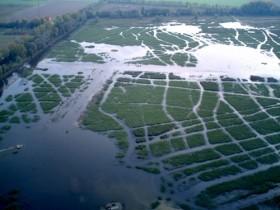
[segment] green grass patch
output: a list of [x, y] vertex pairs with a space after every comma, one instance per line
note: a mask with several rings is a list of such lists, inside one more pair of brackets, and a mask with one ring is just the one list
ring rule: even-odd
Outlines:
[[273, 135], [265, 137], [265, 138], [269, 144], [276, 144], [280, 143], [280, 134], [277, 134]]
[[186, 134], [189, 134], [203, 131], [204, 128], [203, 127], [200, 123], [199, 125], [196, 125], [185, 129]]
[[225, 82], [227, 83], [223, 83], [223, 88], [224, 92], [230, 92], [234, 93], [247, 94], [247, 93], [242, 87], [240, 84], [233, 82]]
[[268, 154], [270, 155], [265, 155], [256, 159], [256, 161], [262, 164], [271, 164], [275, 163], [279, 161], [279, 156], [275, 154]]
[[15, 97], [16, 102], [29, 102], [29, 103], [33, 101], [33, 98], [31, 94], [29, 93], [20, 93], [22, 94], [17, 94]]
[[120, 104], [137, 103], [157, 104], [161, 104], [163, 99], [164, 88], [160, 87], [143, 86], [137, 85], [129, 85], [131, 86], [124, 87], [126, 91], [124, 92], [121, 88], [117, 87], [118, 88], [113, 88], [109, 95], [108, 99], [107, 99], [106, 103], [113, 103], [117, 104], [122, 103]]
[[155, 125], [169, 122], [169, 120], [160, 105], [139, 105], [133, 104], [129, 105], [125, 104], [108, 104], [107, 102], [103, 105], [103, 109], [107, 112], [112, 113], [116, 113], [118, 117], [119, 118], [125, 121], [125, 122], [130, 128], [139, 127], [146, 125]]
[[195, 116], [194, 117], [193, 113], [191, 109], [180, 108], [182, 107], [179, 108], [169, 107], [167, 109], [168, 113], [173, 117], [171, 118], [175, 118], [173, 119], [177, 121], [189, 120], [194, 118]]
[[205, 81], [201, 82], [200, 82], [204, 89], [204, 90], [213, 91], [219, 91], [219, 88], [218, 83], [214, 82], [210, 82]]
[[145, 130], [143, 128], [140, 128], [133, 130], [133, 135], [136, 137], [144, 137], [145, 135]]
[[238, 125], [240, 126], [229, 127], [225, 129], [231, 134], [229, 135], [232, 135], [236, 140], [249, 139], [247, 138], [252, 138], [256, 136], [250, 129], [248, 126], [244, 125]]
[[44, 80], [40, 75], [36, 74], [32, 75], [30, 79], [32, 80], [35, 85], [37, 85], [44, 81]]
[[40, 101], [40, 105], [44, 113], [50, 113], [53, 109], [59, 105], [59, 102], [55, 101]]
[[266, 120], [254, 122], [251, 123], [251, 126], [259, 133], [263, 135], [270, 134], [270, 133], [279, 132], [280, 130], [280, 125], [277, 123], [272, 119], [268, 119]]
[[267, 147], [267, 148], [260, 149], [255, 151], [250, 152], [249, 155], [255, 158], [257, 158], [264, 155], [274, 152], [275, 151], [271, 148]]
[[186, 147], [186, 145], [183, 138], [173, 138], [175, 139], [171, 139], [170, 142], [172, 146], [175, 151], [184, 150]]
[[213, 130], [215, 131], [211, 131], [207, 132], [207, 136], [208, 136], [209, 143], [214, 144], [226, 143], [231, 141], [230, 137], [225, 133], [224, 134], [223, 130]]
[[239, 164], [240, 167], [248, 170], [252, 170], [257, 168], [258, 166], [257, 162], [252, 160], [244, 162], [243, 162]]
[[215, 160], [217, 161], [213, 161], [209, 163], [202, 164], [198, 166], [191, 168], [190, 168], [183, 170], [183, 173], [187, 176], [193, 175], [193, 174], [207, 170], [216, 168], [230, 164], [229, 163], [229, 161], [225, 160]]
[[61, 86], [62, 82], [62, 81], [59, 75], [55, 74], [50, 76], [49, 75], [48, 79], [51, 83], [57, 87]]
[[242, 151], [238, 145], [236, 144], [226, 144], [222, 145], [215, 147], [216, 150], [224, 155], [230, 155], [242, 152]]
[[198, 176], [199, 179], [203, 181], [209, 181], [221, 178], [227, 176], [231, 175], [235, 175], [241, 172], [241, 170], [236, 166], [226, 166], [226, 167], [215, 169], [202, 173]]
[[204, 145], [205, 145], [205, 140], [203, 135], [201, 134], [196, 134], [188, 136], [187, 137], [187, 143], [190, 148], [198, 147]]
[[106, 115], [99, 111], [96, 105], [89, 105], [85, 114], [83, 118], [82, 122], [85, 127], [94, 131], [100, 131], [117, 130], [121, 129], [121, 126], [114, 120], [110, 117]]
[[[204, 191], [200, 193], [197, 200], [197, 204], [201, 205], [204, 202], [200, 203], [199, 201], [206, 196], [210, 199], [214, 199], [223, 194], [241, 190], [243, 191], [247, 191], [247, 197], [248, 196], [255, 194], [260, 194], [264, 193], [273, 188], [277, 186], [280, 181], [280, 177], [279, 175], [280, 171], [280, 167], [279, 166], [275, 166], [268, 169], [268, 170], [257, 172], [253, 175], [243, 176], [234, 180], [229, 181], [214, 185], [209, 187]], [[246, 196], [242, 196], [245, 198]]]
[[243, 113], [248, 113], [246, 114], [254, 113], [260, 111], [260, 110], [257, 104], [248, 96], [234, 95], [224, 94], [225, 98], [238, 112]]
[[169, 86], [172, 87], [188, 88], [191, 89], [199, 89], [199, 87], [196, 82], [184, 81], [172, 81], [172, 79], [169, 83]]
[[240, 142], [240, 145], [247, 151], [249, 151], [261, 148], [267, 146], [267, 144], [263, 141], [260, 139], [251, 139], [253, 140], [248, 140]]
[[199, 163], [216, 159], [220, 158], [220, 156], [215, 150], [211, 149], [205, 149], [195, 152], [177, 155], [174, 156], [170, 158], [163, 160], [164, 164], [169, 165], [176, 168], [177, 167], [181, 167], [185, 165], [190, 165], [194, 163]]
[[216, 93], [208, 92], [203, 92], [203, 96], [201, 104], [200, 104], [198, 112], [201, 117], [211, 117], [213, 114], [213, 112], [218, 102], [218, 95]]
[[266, 113], [262, 112], [258, 113], [257, 113], [253, 115], [248, 116], [244, 116], [244, 118], [245, 120], [250, 122], [262, 120], [269, 118], [269, 117]]
[[165, 124], [163, 125], [157, 125], [149, 127], [148, 128], [148, 135], [151, 136], [157, 136], [172, 130], [174, 127], [174, 125], [172, 124]]
[[160, 174], [160, 169], [159, 169], [155, 167], [150, 167], [136, 166], [136, 169], [142, 170], [148, 173], [156, 174]]
[[140, 76], [140, 78], [153, 79], [166, 79], [166, 75], [161, 73], [147, 72], [144, 73], [144, 74]]
[[116, 139], [118, 148], [125, 151], [128, 149], [129, 145], [127, 133], [124, 131], [114, 131], [110, 133], [109, 137], [112, 138]]
[[153, 143], [149, 145], [150, 147], [151, 152], [153, 156], [157, 157], [162, 156], [171, 152], [171, 147], [168, 141], [158, 141], [160, 142]]
[[226, 127], [235, 125], [239, 125], [243, 124], [243, 121], [237, 116], [235, 116], [231, 118], [226, 118], [226, 120], [223, 116], [222, 118], [221, 115], [218, 115], [218, 122], [219, 122], [221, 126]]
[[20, 122], [20, 118], [18, 116], [14, 116], [10, 118], [9, 122], [12, 124], [19, 124]]
[[250, 157], [246, 154], [240, 154], [242, 155], [237, 155], [231, 158], [231, 162], [232, 161], [236, 163], [244, 162], [245, 161], [250, 160]]
[[9, 118], [9, 117], [13, 115], [13, 111], [3, 110], [1, 110], [0, 113], [0, 122], [3, 123], [7, 122]]
[[199, 98], [199, 91], [195, 90], [186, 90], [173, 88], [169, 88], [167, 94], [167, 105], [180, 107], [187, 108], [191, 109], [192, 108], [194, 104], [196, 104]]
[[208, 130], [215, 129], [217, 129], [221, 127], [215, 122], [207, 122], [205, 123]]
[[135, 151], [138, 159], [146, 159], [148, 156], [149, 155], [148, 150], [146, 145], [138, 145], [135, 147]]

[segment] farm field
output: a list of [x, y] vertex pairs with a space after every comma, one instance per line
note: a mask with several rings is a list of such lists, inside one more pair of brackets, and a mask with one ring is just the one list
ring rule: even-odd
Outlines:
[[[69, 209], [86, 207], [97, 209], [109, 200], [121, 200], [130, 209], [137, 210], [150, 209], [162, 201], [184, 209], [245, 209], [250, 206], [255, 209], [270, 202], [279, 195], [280, 147], [280, 48], [279, 19], [269, 17], [265, 19], [223, 17], [199, 18], [196, 22], [191, 18], [179, 18], [175, 20], [167, 17], [158, 22], [153, 18], [135, 19], [102, 19], [95, 22], [90, 22], [51, 49], [34, 69], [30, 69], [23, 75], [14, 76], [8, 80], [1, 97], [0, 110], [1, 146], [7, 148], [12, 145], [24, 144], [24, 149], [15, 156], [1, 159], [6, 173], [0, 174], [0, 184], [6, 191], [15, 185], [22, 190], [16, 193], [21, 202], [21, 196], [34, 205], [34, 209], [49, 210], [54, 204]], [[42, 196], [46, 192], [51, 195], [54, 190], [60, 195], [65, 195], [65, 200]], [[18, 170], [23, 171], [22, 179], [27, 181], [13, 179], [13, 174]], [[41, 180], [57, 180], [57, 186], [43, 184]], [[13, 136], [26, 136], [23, 141]], [[8, 166], [14, 162], [14, 169]], [[32, 202], [34, 195], [38, 201]]]
[[46, 2], [46, 0], [37, 0], [39, 1], [31, 0], [10, 0], [12, 1], [6, 0], [4, 0], [0, 2], [0, 21], [5, 21], [14, 14], [15, 14], [24, 10], [28, 8], [33, 7]]
[[46, 0], [37, 0], [39, 1], [35, 0], [4, 0], [2, 1], [1, 1], [0, 5], [36, 5], [37, 2], [40, 3], [44, 2]]
[[13, 0], [9, 1], [5, 0], [0, 2], [0, 21], [12, 21], [24, 19], [40, 18], [47, 17], [52, 17], [78, 11], [79, 10], [96, 1], [86, 0], [59, 0], [59, 4], [57, 1], [53, 0]]
[[218, 5], [225, 6], [238, 7], [243, 5], [244, 4], [248, 3], [251, 0], [233, 0], [229, 1], [225, 0], [170, 0], [160, 0], [162, 1], [156, 0], [148, 0], [145, 2], [166, 2], [175, 2], [192, 3], [198, 4], [213, 5]]

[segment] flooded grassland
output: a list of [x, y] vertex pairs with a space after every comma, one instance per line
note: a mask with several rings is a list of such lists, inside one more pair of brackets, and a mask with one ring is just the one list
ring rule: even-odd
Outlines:
[[24, 149], [14, 156], [10, 150], [2, 150], [0, 162], [5, 173], [1, 175], [2, 194], [16, 188], [16, 205], [31, 206], [27, 209], [49, 209], [54, 206], [58, 209], [94, 209], [110, 200], [119, 200], [125, 203], [128, 209], [149, 209], [150, 203], [163, 199], [178, 204], [184, 204], [184, 209], [241, 209], [250, 205], [256, 205], [279, 195], [280, 191], [278, 187], [280, 136], [280, 42], [279, 21], [269, 18], [262, 22], [247, 19], [237, 20], [233, 18], [215, 19], [203, 18], [197, 21], [185, 19], [167, 20], [160, 23], [145, 19], [136, 21], [128, 20], [101, 20], [96, 23], [90, 22], [66, 40], [55, 46], [33, 71], [23, 77], [16, 75], [9, 79], [1, 98], [1, 150], [17, 144], [24, 144]]

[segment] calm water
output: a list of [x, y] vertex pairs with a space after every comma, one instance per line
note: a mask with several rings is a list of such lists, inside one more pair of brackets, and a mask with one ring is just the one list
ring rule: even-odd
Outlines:
[[[2, 153], [0, 159], [1, 170], [0, 177], [0, 184], [1, 188], [0, 193], [6, 193], [13, 189], [20, 189], [20, 201], [24, 202], [27, 209], [38, 209], [43, 210], [52, 209], [99, 209], [100, 205], [113, 200], [123, 201], [129, 209], [143, 209], [156, 198], [158, 187], [158, 179], [154, 176], [138, 170], [126, 168], [124, 165], [120, 165], [114, 157], [117, 151], [113, 141], [105, 137], [86, 130], [80, 129], [77, 122], [79, 118], [89, 101], [92, 95], [102, 87], [102, 83], [107, 80], [107, 76], [97, 77], [102, 74], [97, 70], [91, 73], [95, 78], [90, 86], [85, 92], [74, 95], [72, 100], [66, 103], [55, 113], [49, 116], [43, 116], [39, 122], [31, 125], [31, 128], [26, 128], [26, 125], [21, 125], [15, 126], [6, 134], [4, 139], [0, 144], [1, 149], [20, 144], [24, 144], [24, 149], [15, 155], [10, 152]], [[8, 92], [16, 92], [14, 84], [5, 91]], [[17, 78], [18, 88], [23, 85]]]

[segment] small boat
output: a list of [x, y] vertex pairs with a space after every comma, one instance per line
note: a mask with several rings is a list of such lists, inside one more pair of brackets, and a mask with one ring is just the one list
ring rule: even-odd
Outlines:
[[15, 154], [19, 152], [19, 150], [23, 148], [25, 146], [21, 145], [14, 145], [16, 146], [12, 146], [5, 149], [1, 149], [0, 152], [0, 153], [9, 152], [15, 153]]
[[103, 208], [102, 206], [100, 210], [124, 210], [124, 205], [122, 203], [118, 202], [113, 202], [106, 204]]
[[23, 148], [25, 146], [23, 145], [18, 145], [20, 144], [16, 145], [10, 149], [13, 149], [14, 150], [13, 153], [15, 154], [19, 152], [19, 150]]
[[15, 148], [16, 149], [18, 150], [24, 147], [23, 145], [16, 145]]

